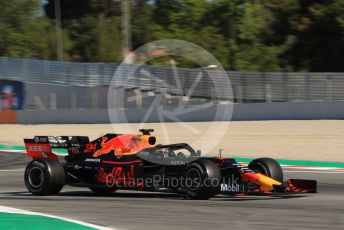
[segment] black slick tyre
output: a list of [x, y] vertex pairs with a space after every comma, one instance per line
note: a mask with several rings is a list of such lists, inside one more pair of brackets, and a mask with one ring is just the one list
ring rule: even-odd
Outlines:
[[185, 191], [191, 198], [196, 199], [208, 199], [218, 194], [220, 190], [220, 183], [221, 177], [220, 172], [218, 168], [215, 163], [209, 160], [205, 159], [199, 159], [189, 164], [184, 173], [184, 187]]
[[25, 170], [24, 177], [24, 181], [27, 188], [32, 194], [37, 195], [54, 195], [60, 192], [63, 187], [65, 183], [65, 173], [63, 168], [61, 164], [57, 160], [47, 159], [39, 159], [35, 160], [32, 160], [27, 166]]
[[258, 158], [249, 163], [248, 167], [251, 169], [256, 170], [265, 175], [272, 178], [277, 181], [282, 182], [283, 182], [283, 171], [281, 167], [277, 161], [271, 158]]

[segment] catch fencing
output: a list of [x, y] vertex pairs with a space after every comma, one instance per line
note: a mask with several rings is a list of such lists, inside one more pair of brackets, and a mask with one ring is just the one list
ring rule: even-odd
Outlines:
[[[171, 87], [167, 87], [164, 81], [174, 85], [173, 69], [165, 67], [139, 66], [140, 70], [144, 68], [146, 72], [136, 71], [134, 80], [121, 80], [113, 77], [118, 65], [106, 63], [88, 63], [66, 62], [0, 57], [0, 58], [0, 79], [22, 81], [32, 84], [36, 83], [54, 85], [82, 88], [81, 93], [89, 93], [92, 88], [108, 87], [111, 81], [116, 82], [116, 84], [123, 87], [127, 90], [134, 89], [139, 89], [145, 91], [163, 91], [172, 95], [184, 96], [186, 95], [180, 95]], [[273, 72], [269, 73], [239, 72], [228, 71], [227, 73], [230, 80], [233, 93], [231, 100], [237, 103], [266, 102], [320, 101], [335, 101], [344, 100], [344, 73], [283, 73]], [[210, 74], [212, 77], [207, 76], [201, 79], [193, 96], [201, 98], [214, 98], [212, 82], [217, 80]], [[180, 68], [177, 69], [182, 87], [186, 91], [192, 87], [192, 84], [197, 77], [199, 69], [195, 69]], [[105, 102], [107, 94], [101, 96], [97, 95], [97, 100]], [[131, 66], [127, 66], [129, 72], [138, 66]], [[150, 76], [143, 73], [150, 73]]]

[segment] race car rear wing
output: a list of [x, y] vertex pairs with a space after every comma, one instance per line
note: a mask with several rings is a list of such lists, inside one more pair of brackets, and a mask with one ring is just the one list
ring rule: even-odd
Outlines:
[[28, 156], [29, 156], [35, 159], [44, 158], [57, 159], [57, 155], [52, 152], [52, 149], [56, 148], [63, 149], [67, 149], [69, 153], [79, 151], [81, 147], [89, 142], [89, 137], [85, 136], [55, 136], [57, 137], [51, 136], [36, 136], [32, 139], [24, 139], [26, 149]]

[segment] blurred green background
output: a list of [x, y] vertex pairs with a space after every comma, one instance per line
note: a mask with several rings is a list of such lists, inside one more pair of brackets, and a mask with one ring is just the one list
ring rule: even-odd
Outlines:
[[[131, 39], [132, 49], [154, 40], [168, 38], [187, 40], [199, 45], [211, 52], [222, 64], [227, 70], [246, 71], [301, 71], [324, 72], [342, 72], [344, 68], [344, 60], [342, 56], [344, 49], [344, 0], [178, 0], [133, 0], [128, 2], [130, 14]], [[89, 62], [106, 62], [117, 63], [122, 60], [123, 0], [60, 0], [63, 53], [63, 60]], [[55, 0], [0, 0], [0, 56], [56, 60], [57, 56], [57, 44], [55, 12]], [[184, 66], [188, 65], [187, 61]]]

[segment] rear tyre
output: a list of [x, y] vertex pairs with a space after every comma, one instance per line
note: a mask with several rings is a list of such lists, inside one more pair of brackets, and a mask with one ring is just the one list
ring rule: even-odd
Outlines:
[[61, 164], [57, 160], [45, 159], [40, 159], [36, 160], [32, 160], [27, 166], [24, 174], [24, 178], [25, 184], [27, 188], [32, 194], [37, 195], [53, 195], [59, 193], [63, 187], [65, 182], [65, 175], [64, 170]]
[[185, 171], [184, 176], [185, 181], [184, 186], [185, 191], [191, 198], [198, 199], [208, 199], [218, 194], [220, 190], [220, 183], [221, 177], [220, 172], [218, 168], [214, 162], [204, 159], [200, 159], [193, 162], [189, 164], [189, 165]]
[[101, 195], [106, 195], [114, 193], [116, 190], [115, 188], [107, 187], [89, 187], [90, 190], [96, 194]]
[[265, 175], [272, 178], [277, 181], [282, 182], [283, 182], [283, 171], [281, 167], [277, 161], [271, 158], [258, 158], [249, 163], [248, 167], [251, 169], [256, 170]]

